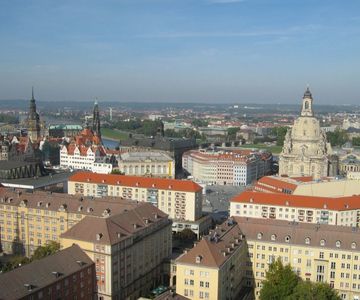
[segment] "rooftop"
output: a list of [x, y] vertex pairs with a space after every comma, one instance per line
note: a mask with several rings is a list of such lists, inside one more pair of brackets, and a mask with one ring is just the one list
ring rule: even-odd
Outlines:
[[272, 206], [286, 206], [290, 207], [311, 208], [323, 209], [332, 210], [343, 211], [356, 209], [360, 209], [360, 195], [351, 196], [334, 198], [332, 197], [319, 197], [311, 196], [295, 195], [279, 193], [279, 194], [246, 190], [238, 195], [231, 199], [231, 202], [240, 203], [249, 203], [254, 205], [259, 204], [267, 205]]
[[139, 203], [135, 206], [127, 211], [126, 209], [119, 213], [106, 218], [94, 218], [86, 217], [61, 235], [61, 238], [78, 240], [100, 244], [113, 245], [124, 239], [128, 238], [134, 234], [146, 228], [150, 227], [154, 224], [162, 221], [165, 219], [170, 224], [168, 220], [167, 215], [150, 203]]
[[77, 182], [88, 182], [93, 183], [114, 185], [123, 186], [137, 187], [142, 188], [151, 188], [169, 190], [189, 192], [198, 192], [202, 190], [202, 187], [196, 183], [192, 181], [188, 180], [164, 179], [160, 178], [153, 178], [134, 176], [123, 175], [107, 174], [99, 174], [88, 172], [78, 172], [70, 177], [68, 181]]
[[138, 205], [136, 201], [123, 199], [118, 197], [104, 197], [100, 198], [86, 197], [59, 193], [55, 193], [40, 191], [32, 191], [30, 192], [13, 189], [0, 188], [0, 205], [23, 206], [30, 208], [47, 210], [52, 211], [64, 210], [70, 213], [101, 217], [105, 210], [109, 210], [110, 215], [115, 214], [134, 207]]
[[164, 153], [151, 151], [144, 151], [140, 152], [128, 152], [121, 154], [121, 160], [129, 162], [134, 161], [147, 161], [145, 160], [158, 161], [166, 162], [174, 160], [170, 157], [170, 156]]
[[[4, 300], [9, 299], [19, 299], [37, 291], [80, 270], [88, 267], [94, 263], [80, 248], [77, 244], [42, 259], [33, 261], [33, 262], [16, 269], [0, 275], [0, 299]], [[55, 271], [58, 275], [56, 277]]]

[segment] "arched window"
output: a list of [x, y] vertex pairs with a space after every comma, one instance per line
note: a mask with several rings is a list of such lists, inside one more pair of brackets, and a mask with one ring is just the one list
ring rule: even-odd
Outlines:
[[307, 101], [305, 101], [305, 108], [306, 110], [309, 109], [309, 102]]
[[339, 241], [336, 241], [336, 247], [339, 248], [341, 247], [341, 241], [337, 240]]
[[321, 241], [320, 239], [320, 246], [325, 246], [326, 242], [323, 238]]
[[356, 243], [354, 242], [352, 242], [351, 247], [352, 249], [356, 249]]
[[271, 240], [274, 241], [276, 240], [276, 235], [274, 234], [271, 235]]
[[311, 238], [307, 237], [305, 239], [305, 244], [309, 245], [311, 240], [309, 239]]
[[286, 236], [285, 238], [285, 242], [288, 243], [290, 242], [291, 238], [290, 236]]
[[257, 237], [259, 240], [262, 239], [263, 233], [261, 232], [260, 231], [257, 235]]

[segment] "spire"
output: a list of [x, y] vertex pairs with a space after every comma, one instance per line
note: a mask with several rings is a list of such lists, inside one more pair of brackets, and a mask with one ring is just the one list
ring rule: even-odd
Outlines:
[[312, 99], [312, 95], [309, 88], [309, 84], [308, 84], [305, 92], [303, 98], [308, 98]]
[[301, 116], [311, 116], [311, 118], [314, 114], [313, 113], [312, 106], [313, 100], [311, 92], [310, 93], [309, 85], [307, 85], [307, 88], [304, 94], [303, 99], [302, 107]]
[[32, 85], [32, 96], [31, 100], [35, 100], [34, 97], [34, 87]]

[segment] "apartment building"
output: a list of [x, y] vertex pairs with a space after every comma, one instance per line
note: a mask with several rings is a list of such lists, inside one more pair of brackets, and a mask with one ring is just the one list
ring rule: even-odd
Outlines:
[[308, 224], [284, 221], [241, 217], [233, 217], [208, 235], [176, 260], [176, 290], [177, 294], [193, 299], [239, 299], [240, 294], [243, 298], [248, 292], [253, 293], [257, 300], [270, 263], [279, 258], [286, 264], [290, 264], [293, 270], [304, 280], [309, 280], [315, 282], [327, 282], [332, 287], [337, 290], [342, 299], [360, 299], [360, 236], [358, 230], [350, 227], [316, 224]]
[[270, 173], [271, 172], [272, 156], [270, 152], [256, 152], [248, 150], [224, 151], [209, 151], [201, 149], [203, 150], [192, 150], [183, 154], [183, 168], [192, 175], [195, 181], [207, 184], [245, 186], [251, 183], [255, 180]]
[[46, 299], [82, 299], [87, 300], [96, 299], [96, 291], [95, 264], [77, 245], [73, 245], [54, 254], [33, 262], [0, 275], [0, 299], [4, 300], [17, 299], [31, 300]]
[[239, 227], [230, 220], [210, 231], [210, 234], [194, 244], [193, 248], [187, 251], [177, 259], [175, 264], [176, 270], [176, 292], [180, 295], [192, 299], [208, 299], [213, 300], [238, 299], [239, 294], [241, 289], [244, 285], [245, 271], [245, 264], [247, 257], [247, 249], [244, 237]]
[[[189, 225], [194, 232], [202, 235], [204, 226], [198, 221], [203, 219], [202, 208], [202, 187], [192, 181], [186, 180], [181, 180], [157, 178], [151, 178], [135, 176], [116, 175], [112, 174], [103, 175], [86, 172], [78, 172], [70, 177], [68, 183], [68, 194], [99, 197], [106, 196], [120, 197], [142, 202], [148, 202], [154, 205], [167, 214], [174, 222], [174, 231], [180, 231]], [[208, 223], [208, 218], [203, 220]], [[179, 228], [177, 224], [181, 224]]]
[[136, 202], [119, 198], [107, 197], [94, 201], [92, 197], [76, 196], [72, 195], [39, 191], [26, 192], [19, 190], [0, 188], [0, 240], [2, 248], [5, 253], [15, 253], [28, 256], [32, 255], [37, 247], [44, 245], [49, 241], [59, 241], [60, 234], [65, 232], [81, 220], [87, 216], [92, 219], [95, 218], [103, 218], [132, 208], [138, 205]]
[[290, 264], [292, 268], [302, 279], [317, 282], [326, 282], [337, 291], [342, 299], [360, 299], [360, 236], [358, 230], [350, 227], [301, 223], [275, 220], [269, 220], [250, 218], [240, 218], [234, 217], [235, 221], [246, 238], [248, 253], [245, 265], [245, 285], [255, 288], [255, 295], [257, 299], [269, 264], [279, 257], [284, 264]]
[[335, 225], [358, 227], [360, 222], [360, 195], [349, 196], [345, 197], [320, 197], [296, 195], [280, 194], [252, 191], [248, 190], [243, 192], [230, 200], [230, 215], [235, 216], [266, 219], [272, 219], [311, 223], [315, 223]]
[[314, 180], [312, 176], [296, 177], [266, 176], [264, 176], [255, 183], [254, 190], [262, 192], [279, 193], [308, 196], [329, 197], [336, 197], [351, 196], [356, 194], [360, 194], [360, 186], [357, 182], [346, 178], [332, 177], [325, 177]]
[[95, 262], [98, 299], [104, 300], [117, 299], [137, 299], [141, 296], [147, 295], [154, 287], [168, 281], [169, 270], [164, 269], [165, 264], [170, 258], [172, 247], [172, 236], [171, 223], [167, 215], [154, 206], [148, 203], [141, 203], [129, 210], [124, 210], [120, 213], [104, 218], [98, 218], [86, 217], [78, 223], [61, 235], [61, 247], [67, 247], [75, 243]]

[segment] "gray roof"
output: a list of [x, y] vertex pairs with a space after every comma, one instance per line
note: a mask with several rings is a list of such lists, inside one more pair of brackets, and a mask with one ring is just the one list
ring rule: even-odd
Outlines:
[[168, 162], [173, 160], [170, 156], [166, 154], [161, 152], [149, 151], [140, 151], [138, 152], [128, 152], [121, 154], [121, 159], [122, 161], [131, 162], [143, 161], [147, 160], [156, 161]]
[[154, 227], [153, 225], [162, 222], [165, 224], [170, 225], [167, 215], [151, 204], [143, 202], [128, 210], [124, 210], [120, 213], [106, 218], [94, 218], [86, 217], [61, 235], [62, 238], [66, 238], [102, 244], [111, 245], [115, 244], [122, 240], [126, 239], [133, 235], [137, 234], [144, 229]]
[[18, 206], [23, 205], [29, 208], [46, 210], [51, 211], [57, 211], [60, 209], [64, 209], [70, 213], [80, 214], [90, 216], [96, 216], [101, 217], [105, 210], [109, 210], [109, 215], [117, 214], [125, 210], [128, 210], [138, 205], [136, 201], [123, 199], [119, 197], [107, 197], [97, 198], [59, 193], [54, 193], [41, 191], [25, 192], [21, 190], [17, 191], [12, 189], [0, 188], [0, 205]]
[[[80, 270], [88, 267], [94, 263], [80, 248], [77, 244], [51, 255], [6, 273], [0, 275], [0, 299], [4, 300], [17, 299], [24, 297], [60, 280]], [[28, 292], [28, 288], [23, 285], [29, 284], [34, 288]], [[58, 272], [61, 276], [56, 277], [52, 272]]]
[[[309, 247], [321, 247], [325, 248], [346, 250], [353, 251], [359, 251], [360, 247], [360, 232], [358, 228], [354, 228], [347, 226], [338, 226], [332, 225], [299, 223], [279, 220], [263, 219], [240, 217], [233, 217], [239, 227], [244, 235], [247, 241], [258, 240], [258, 234], [262, 233], [261, 241], [272, 242]], [[320, 246], [320, 241], [322, 240], [326, 241], [324, 246]], [[340, 247], [336, 247], [336, 242], [340, 240]], [[305, 239], [310, 238], [310, 243], [306, 244]], [[272, 235], [275, 235], [275, 241], [271, 240]], [[352, 243], [355, 243], [356, 249], [352, 248]], [[286, 243], [286, 237], [290, 238]]]

